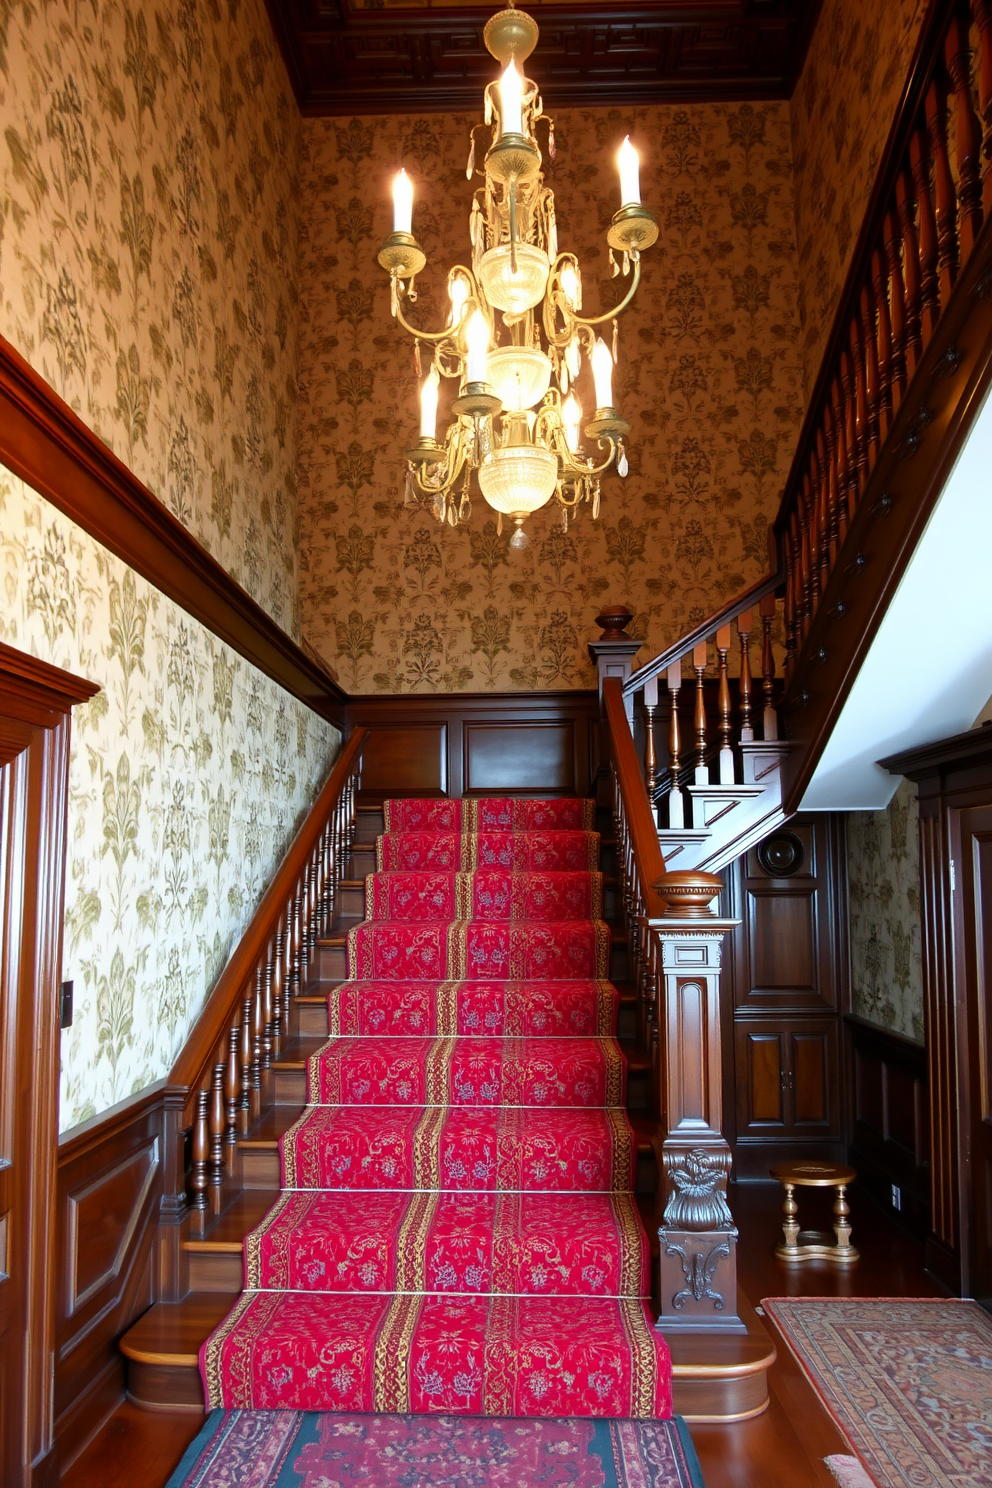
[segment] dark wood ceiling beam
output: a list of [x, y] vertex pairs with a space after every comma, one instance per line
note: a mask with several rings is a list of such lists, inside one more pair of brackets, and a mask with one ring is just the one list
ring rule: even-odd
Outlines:
[[[535, 6], [542, 33], [528, 70], [540, 83], [546, 102], [555, 107], [595, 104], [751, 100], [789, 97], [805, 55], [821, 0], [698, 0], [673, 5], [659, 1], [615, 7], [596, 0], [591, 4]], [[351, 9], [345, 4], [306, 4], [304, 0], [266, 0], [301, 108], [306, 115], [478, 110], [483, 85], [494, 76], [494, 64], [483, 44], [483, 30], [493, 8], [444, 6], [428, 9]]]

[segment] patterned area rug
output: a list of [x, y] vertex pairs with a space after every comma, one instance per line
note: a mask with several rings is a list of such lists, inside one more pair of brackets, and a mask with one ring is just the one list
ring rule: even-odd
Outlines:
[[166, 1488], [340, 1488], [364, 1481], [381, 1488], [575, 1488], [705, 1488], [688, 1431], [680, 1418], [655, 1422], [548, 1419], [390, 1416], [215, 1410], [183, 1459]]
[[946, 1300], [775, 1298], [762, 1302], [878, 1488], [992, 1488], [992, 1318], [974, 1302]]
[[308, 1107], [281, 1140], [282, 1197], [245, 1243], [245, 1291], [201, 1351], [208, 1406], [259, 1410], [421, 1413], [497, 1417], [665, 1418], [671, 1414], [671, 1359], [649, 1311], [649, 1247], [632, 1194], [636, 1146], [625, 1108], [627, 1067], [615, 1036], [618, 995], [606, 978], [610, 953], [592, 801], [487, 799], [387, 801], [375, 872], [366, 882], [366, 920], [348, 933], [348, 980], [328, 995], [329, 1041], [308, 1062]]

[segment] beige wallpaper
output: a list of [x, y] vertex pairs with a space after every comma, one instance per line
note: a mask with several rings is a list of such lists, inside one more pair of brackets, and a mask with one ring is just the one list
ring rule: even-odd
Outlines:
[[894, 0], [866, 5], [859, 0], [824, 0], [807, 59], [791, 102], [796, 218], [803, 326], [804, 385], [808, 395], [812, 388], [868, 199], [908, 70], [926, 7], [925, 0]]
[[917, 793], [914, 783], [903, 780], [886, 811], [848, 814], [849, 909], [853, 1012], [895, 1032], [922, 1042], [924, 1037]]
[[297, 632], [295, 421], [299, 116], [262, 0], [182, 0], [163, 6], [117, 0], [39, 0], [0, 9], [0, 331], [285, 629]]
[[605, 229], [618, 201], [614, 151], [628, 131], [642, 151], [642, 191], [662, 222], [660, 243], [645, 257], [643, 285], [633, 308], [622, 318], [617, 383], [623, 412], [632, 424], [630, 476], [604, 480], [602, 518], [595, 524], [587, 507], [566, 534], [550, 508], [528, 522], [532, 543], [521, 555], [511, 551], [480, 496], [467, 526], [442, 529], [427, 511], [403, 507], [403, 453], [418, 433], [411, 340], [390, 319], [388, 283], [374, 257], [391, 224], [389, 180], [402, 161], [416, 182], [414, 226], [429, 258], [416, 311], [423, 325], [440, 325], [447, 268], [468, 253], [468, 116], [307, 120], [303, 129], [303, 183], [300, 456], [303, 627], [309, 639], [352, 691], [513, 690], [586, 687], [594, 680], [585, 648], [601, 603], [627, 601], [650, 655], [766, 568], [766, 535], [793, 449], [802, 408], [789, 112], [786, 104], [561, 111], [556, 118], [557, 157], [552, 168], [561, 243], [582, 255], [587, 311], [616, 302], [619, 287], [607, 275]]
[[[297, 629], [295, 430], [299, 122], [262, 0], [178, 0], [172, 7], [104, 0], [37, 0], [0, 8], [0, 330], [280, 623]], [[339, 736], [12, 477], [0, 472], [0, 634], [6, 641], [99, 682], [103, 691], [74, 717], [65, 974], [75, 980], [75, 1022], [63, 1036], [61, 1125], [71, 1126], [164, 1074], [329, 766]]]

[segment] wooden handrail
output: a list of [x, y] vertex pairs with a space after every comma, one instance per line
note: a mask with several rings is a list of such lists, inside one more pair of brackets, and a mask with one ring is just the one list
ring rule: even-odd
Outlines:
[[608, 678], [603, 684], [603, 699], [609, 745], [623, 804], [625, 818], [647, 914], [653, 918], [665, 915], [665, 905], [654, 885], [666, 872], [655, 820], [641, 771], [624, 706], [622, 686], [618, 678]]
[[360, 727], [353, 731], [337, 758], [327, 780], [292, 843], [242, 937], [187, 1036], [169, 1077], [169, 1085], [195, 1091], [207, 1076], [220, 1044], [239, 1008], [248, 983], [273, 934], [274, 928], [310, 857], [343, 790], [358, 765], [368, 731]]
[[709, 638], [720, 628], [742, 612], [757, 605], [761, 600], [781, 587], [784, 575], [776, 571], [766, 575], [728, 601], [720, 608], [701, 622], [677, 642], [633, 672], [623, 685], [624, 696], [630, 696], [642, 690], [646, 682], [667, 672], [668, 668], [689, 655], [696, 645]]

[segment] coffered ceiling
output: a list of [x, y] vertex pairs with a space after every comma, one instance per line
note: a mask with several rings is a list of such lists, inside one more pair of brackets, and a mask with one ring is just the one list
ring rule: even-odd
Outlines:
[[[533, 2], [527, 7], [540, 23], [541, 37], [528, 69], [551, 107], [655, 102], [735, 100], [789, 97], [801, 66], [822, 0], [645, 0], [641, 3], [612, 3], [608, 0], [570, 0], [569, 4]], [[425, 0], [419, 6], [387, 0], [266, 0], [301, 108], [306, 114], [397, 113], [478, 108], [483, 84], [494, 76], [495, 64], [483, 45], [483, 26], [499, 5], [481, 6], [468, 0]]]

